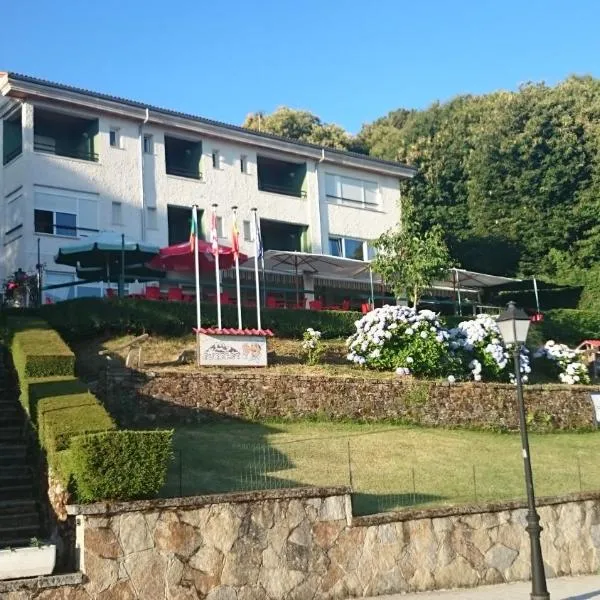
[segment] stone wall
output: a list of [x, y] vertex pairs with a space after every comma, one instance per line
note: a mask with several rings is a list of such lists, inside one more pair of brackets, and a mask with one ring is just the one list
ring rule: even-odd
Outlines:
[[[226, 415], [249, 419], [324, 417], [334, 419], [358, 419], [368, 421], [395, 420], [427, 426], [459, 426], [491, 429], [518, 430], [518, 422], [514, 386], [506, 384], [423, 382], [397, 378], [329, 377], [259, 374], [221, 374], [160, 372], [139, 374], [128, 381], [135, 387], [133, 415], [140, 419], [158, 419], [162, 422], [171, 418], [190, 421]], [[596, 427], [594, 411], [589, 395], [591, 388], [584, 386], [546, 385], [533, 385], [525, 387], [525, 398], [532, 431], [590, 429]], [[123, 408], [123, 387], [115, 397], [117, 411]]]
[[[134, 600], [273, 600], [336, 599], [440, 588], [465, 587], [527, 579], [529, 575], [529, 542], [524, 528], [526, 509], [519, 503], [412, 511], [352, 518], [349, 490], [342, 488], [323, 489], [307, 488], [264, 492], [70, 507], [69, 512], [75, 516], [83, 582], [66, 587], [48, 589], [14, 588], [1, 597], [10, 600]], [[592, 573], [600, 567], [600, 493], [541, 500], [542, 545], [548, 577]]]

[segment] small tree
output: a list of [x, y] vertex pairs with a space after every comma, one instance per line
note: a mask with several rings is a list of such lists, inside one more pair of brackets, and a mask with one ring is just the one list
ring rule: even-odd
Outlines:
[[435, 226], [429, 229], [426, 233], [422, 233], [417, 230], [412, 219], [413, 211], [411, 206], [406, 206], [403, 212], [402, 223], [394, 230], [390, 230], [379, 237], [375, 244], [377, 249], [377, 255], [373, 262], [373, 270], [381, 275], [385, 283], [390, 286], [397, 298], [405, 294], [416, 308], [423, 290], [431, 286], [433, 282], [445, 276], [451, 262], [448, 250], [444, 240], [441, 227]]

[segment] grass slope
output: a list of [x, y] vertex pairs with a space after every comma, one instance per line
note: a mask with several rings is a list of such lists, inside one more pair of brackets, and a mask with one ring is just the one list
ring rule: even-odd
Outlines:
[[[479, 501], [524, 498], [523, 470], [519, 435], [433, 429], [421, 429], [402, 426], [317, 423], [256, 424], [239, 422], [214, 424], [182, 428], [176, 431], [174, 442], [175, 455], [162, 496], [171, 496], [304, 485], [349, 485], [348, 446], [350, 451], [355, 513], [366, 514], [410, 506], [451, 505]], [[531, 435], [531, 449], [537, 496], [557, 495], [586, 490], [600, 489], [600, 433]]]

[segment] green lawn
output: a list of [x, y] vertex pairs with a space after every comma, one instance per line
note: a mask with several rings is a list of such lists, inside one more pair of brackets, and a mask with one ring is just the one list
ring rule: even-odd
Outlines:
[[[163, 495], [170, 496], [305, 485], [348, 485], [352, 475], [355, 514], [366, 514], [415, 505], [427, 506], [519, 498], [524, 496], [523, 472], [519, 436], [515, 434], [501, 434], [457, 430], [425, 429], [403, 426], [320, 423], [292, 423], [258, 424], [237, 422], [207, 424], [178, 429], [175, 438], [175, 454]], [[579, 491], [600, 489], [600, 433], [532, 435], [530, 441], [537, 496], [556, 495]]]

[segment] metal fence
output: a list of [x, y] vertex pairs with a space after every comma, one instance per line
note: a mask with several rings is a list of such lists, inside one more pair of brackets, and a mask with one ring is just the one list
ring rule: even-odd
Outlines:
[[[502, 435], [503, 453], [490, 449], [488, 453], [475, 448], [458, 461], [447, 448], [406, 444], [390, 445], [387, 438], [373, 434], [361, 434], [322, 436], [259, 442], [218, 440], [208, 424], [206, 438], [192, 450], [189, 442], [182, 444], [176, 435], [176, 448], [163, 495], [177, 496], [309, 486], [350, 486], [353, 491], [353, 507], [355, 514], [369, 514], [411, 507], [430, 507], [524, 499], [525, 490], [518, 435]], [[537, 436], [532, 445], [532, 453], [537, 496], [554, 496], [600, 489], [600, 464], [593, 449], [560, 451], [563, 435]], [[457, 431], [457, 444], [468, 444], [470, 432], [463, 439]], [[550, 437], [557, 438], [556, 452], [547, 443]]]

